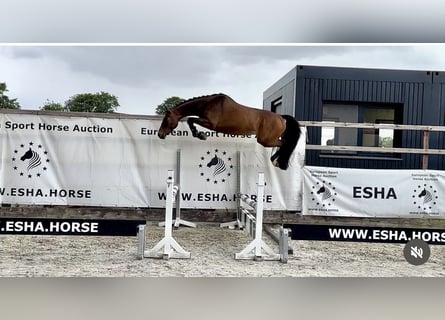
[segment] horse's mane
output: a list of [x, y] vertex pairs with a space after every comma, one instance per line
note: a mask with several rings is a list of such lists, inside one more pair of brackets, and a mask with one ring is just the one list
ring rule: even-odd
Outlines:
[[176, 108], [182, 106], [184, 104], [192, 102], [196, 100], [198, 100], [213, 97], [217, 96], [221, 96], [228, 97], [228, 96], [222, 93], [216, 93], [214, 94], [206, 95], [190, 98], [186, 100], [185, 100], [179, 104], [174, 107]]

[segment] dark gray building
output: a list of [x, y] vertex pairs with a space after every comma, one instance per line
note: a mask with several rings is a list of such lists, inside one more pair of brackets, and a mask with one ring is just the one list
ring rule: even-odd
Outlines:
[[[308, 66], [298, 65], [263, 93], [263, 108], [274, 112], [293, 115], [298, 120], [407, 124], [408, 125], [445, 125], [445, 72], [351, 68]], [[337, 128], [326, 128], [312, 127], [307, 129], [309, 144], [385, 147], [410, 148], [420, 148], [422, 144], [422, 133], [417, 131], [377, 129]], [[358, 168], [382, 168], [417, 169], [422, 167], [422, 156], [417, 154], [376, 153], [368, 154], [361, 152], [320, 151], [308, 150], [305, 161], [309, 165]], [[430, 148], [442, 150], [445, 146], [445, 134], [432, 132], [430, 138]], [[430, 156], [429, 169], [445, 169], [445, 161], [442, 156]]]

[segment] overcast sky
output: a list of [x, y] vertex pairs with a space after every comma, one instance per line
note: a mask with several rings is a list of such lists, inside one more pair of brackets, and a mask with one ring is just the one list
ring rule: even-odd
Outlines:
[[143, 115], [154, 114], [156, 106], [170, 96], [179, 96], [186, 99], [196, 96], [222, 92], [227, 94], [239, 102], [253, 107], [262, 108], [262, 93], [296, 65], [313, 65], [445, 71], [445, 45], [378, 46], [374, 45], [358, 46], [310, 46], [306, 45], [290, 46], [231, 46], [225, 45], [189, 46], [34, 46], [0, 45], [0, 82], [7, 82], [9, 98], [17, 98], [23, 109], [37, 109], [48, 100], [63, 103], [72, 96], [80, 93], [105, 91], [117, 96], [120, 103], [118, 112]]

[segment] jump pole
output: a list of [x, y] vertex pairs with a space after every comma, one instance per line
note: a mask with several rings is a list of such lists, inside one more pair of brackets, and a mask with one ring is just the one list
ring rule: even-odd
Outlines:
[[165, 259], [174, 258], [186, 259], [191, 258], [191, 254], [183, 249], [173, 237], [172, 235], [173, 217], [172, 219], [173, 206], [173, 202], [175, 197], [179, 197], [179, 186], [174, 185], [174, 170], [168, 170], [167, 184], [165, 217], [164, 230], [164, 238], [157, 243], [153, 248], [149, 250], [144, 253], [144, 257], [153, 258], [161, 258]]

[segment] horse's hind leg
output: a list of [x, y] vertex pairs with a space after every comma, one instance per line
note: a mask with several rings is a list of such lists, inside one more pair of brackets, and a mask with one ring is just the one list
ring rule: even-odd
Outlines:
[[272, 150], [272, 154], [270, 158], [270, 159], [274, 166], [278, 167], [279, 165], [281, 153], [281, 149], [283, 142], [280, 138], [268, 137], [264, 137], [264, 135], [262, 135], [258, 134], [257, 138], [257, 142], [263, 146], [267, 148], [269, 147], [273, 148]]
[[275, 147], [272, 151], [272, 155], [270, 159], [273, 165], [277, 167], [279, 166], [278, 159], [280, 155], [280, 149], [279, 147]]
[[202, 131], [198, 131], [195, 125], [196, 122], [198, 122], [199, 118], [188, 118], [187, 121], [188, 124], [192, 133], [193, 137], [196, 137], [201, 140], [206, 140], [206, 136], [204, 132]]

